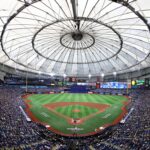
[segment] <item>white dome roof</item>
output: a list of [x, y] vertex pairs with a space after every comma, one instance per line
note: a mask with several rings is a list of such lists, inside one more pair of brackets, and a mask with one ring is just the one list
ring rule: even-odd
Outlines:
[[75, 5], [69, 0], [12, 0], [1, 0], [0, 11], [0, 33], [1, 37], [0, 56], [0, 63], [13, 67], [16, 69], [26, 70], [34, 72], [40, 72], [45, 74], [49, 74], [53, 73], [57, 75], [80, 76], [88, 76], [89, 74], [93, 76], [98, 76], [102, 73], [106, 75], [115, 72], [125, 72], [132, 71], [150, 66], [150, 59], [149, 55], [150, 51], [150, 1], [146, 0], [130, 1], [130, 6], [125, 6], [120, 3], [116, 3], [109, 0], [71, 0], [75, 1]]

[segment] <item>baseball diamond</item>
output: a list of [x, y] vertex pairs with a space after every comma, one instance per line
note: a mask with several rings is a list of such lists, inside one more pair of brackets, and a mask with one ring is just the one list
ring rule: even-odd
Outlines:
[[[126, 106], [128, 103], [128, 97], [123, 96], [109, 95], [86, 94], [74, 94], [67, 93], [63, 94], [38, 94], [28, 95], [24, 98], [27, 108], [26, 106], [26, 111], [29, 116], [33, 121], [38, 122], [39, 122], [44, 125], [48, 125], [50, 130], [58, 134], [66, 136], [74, 136], [75, 131], [76, 132], [76, 136], [86, 136], [95, 134], [101, 131], [101, 129], [104, 129], [109, 126], [116, 124], [122, 119], [126, 112]], [[68, 129], [72, 129], [73, 130], [68, 130]]]

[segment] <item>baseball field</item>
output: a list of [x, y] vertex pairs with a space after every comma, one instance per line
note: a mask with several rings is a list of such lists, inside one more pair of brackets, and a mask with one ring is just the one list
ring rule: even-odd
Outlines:
[[124, 96], [110, 95], [87, 94], [77, 94], [66, 93], [62, 94], [37, 94], [27, 95], [23, 98], [26, 104], [26, 111], [29, 116], [33, 121], [38, 122], [48, 127], [48, 129], [58, 134], [66, 136], [86, 136], [94, 134], [100, 132], [107, 127], [116, 124], [122, 119], [126, 112], [126, 106], [128, 103], [128, 98]]

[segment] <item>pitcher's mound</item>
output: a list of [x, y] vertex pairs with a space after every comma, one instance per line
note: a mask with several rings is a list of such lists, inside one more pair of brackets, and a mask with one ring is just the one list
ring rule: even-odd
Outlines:
[[77, 113], [81, 111], [79, 109], [75, 109], [74, 108], [73, 112]]

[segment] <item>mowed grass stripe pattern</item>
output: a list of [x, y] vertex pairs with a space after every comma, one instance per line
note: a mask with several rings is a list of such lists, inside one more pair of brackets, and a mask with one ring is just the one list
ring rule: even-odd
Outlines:
[[[93, 113], [99, 112], [98, 111], [98, 109], [96, 109], [84, 106], [78, 105], [70, 105], [72, 106], [60, 107], [56, 108], [56, 111], [64, 115], [69, 117], [74, 118], [76, 119], [85, 117]], [[75, 112], [75, 110], [79, 110], [79, 112]]]
[[[127, 100], [127, 98], [122, 96], [108, 95], [87, 94], [74, 94], [66, 93], [64, 94], [36, 94], [29, 97], [27, 98], [32, 101], [30, 103], [32, 106], [31, 110], [34, 115], [42, 122], [48, 124], [54, 128], [55, 129], [63, 133], [68, 134], [73, 134], [68, 129], [68, 128], [72, 128], [75, 126], [70, 124], [65, 119], [52, 112], [46, 108], [45, 109], [44, 105], [52, 103], [61, 102], [87, 102], [110, 105], [110, 107], [104, 112], [97, 114], [91, 118], [87, 120], [80, 125], [78, 125], [78, 128], [83, 128], [83, 130], [79, 131], [78, 134], [86, 134], [95, 131], [95, 129], [105, 125], [105, 124], [109, 124], [113, 122], [122, 112], [121, 108], [124, 104], [122, 103]], [[64, 115], [68, 116], [72, 118], [80, 118], [85, 117], [92, 113], [94, 113], [98, 111], [97, 109], [79, 105], [71, 105], [73, 106], [58, 107], [57, 106], [56, 111]], [[72, 111], [75, 109], [79, 109], [81, 113], [74, 112]]]

